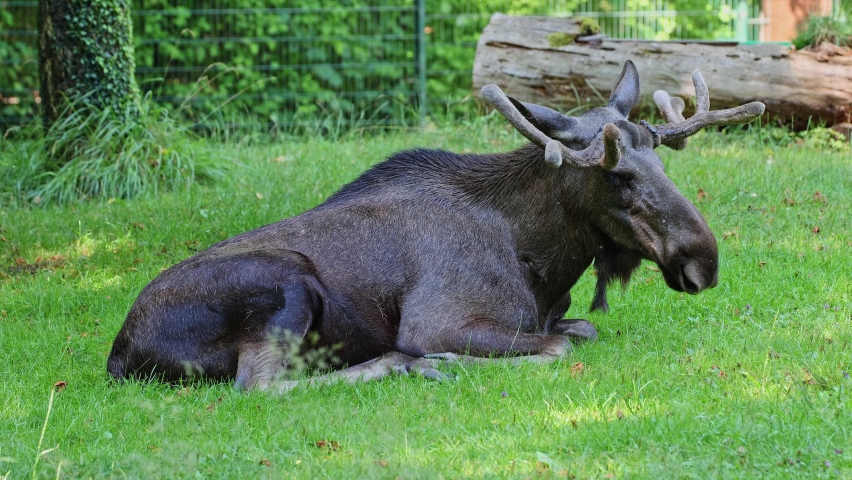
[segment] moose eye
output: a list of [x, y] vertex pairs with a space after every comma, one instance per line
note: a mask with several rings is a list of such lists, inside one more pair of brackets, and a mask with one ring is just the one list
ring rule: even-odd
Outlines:
[[625, 190], [630, 188], [631, 177], [627, 174], [619, 173], [607, 172], [606, 175], [607, 182], [615, 189], [620, 190], [624, 189]]

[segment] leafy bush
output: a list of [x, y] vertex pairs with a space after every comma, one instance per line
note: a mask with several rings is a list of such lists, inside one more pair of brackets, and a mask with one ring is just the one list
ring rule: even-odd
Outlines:
[[813, 127], [806, 131], [799, 132], [797, 143], [815, 148], [828, 150], [845, 151], [850, 149], [850, 143], [843, 134], [830, 128], [822, 127]]

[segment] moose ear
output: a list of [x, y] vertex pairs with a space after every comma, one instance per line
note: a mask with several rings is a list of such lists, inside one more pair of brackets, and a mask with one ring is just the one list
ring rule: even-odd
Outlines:
[[576, 120], [573, 119], [547, 107], [539, 105], [521, 102], [511, 97], [507, 97], [511, 102], [523, 116], [539, 130], [546, 135], [553, 137], [564, 137], [566, 133], [575, 127]]
[[622, 71], [615, 84], [608, 102], [608, 107], [614, 108], [627, 118], [631, 109], [635, 106], [639, 99], [640, 93], [639, 77], [637, 69], [632, 61], [627, 60]]

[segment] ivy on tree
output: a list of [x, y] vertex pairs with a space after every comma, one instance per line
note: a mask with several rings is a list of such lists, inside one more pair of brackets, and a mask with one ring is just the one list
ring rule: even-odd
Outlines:
[[139, 91], [134, 74], [135, 62], [129, 0], [38, 0], [39, 66], [42, 103], [42, 115], [45, 126], [50, 126], [58, 119], [68, 103], [84, 95], [83, 104], [98, 112], [110, 107], [119, 116], [138, 114]]

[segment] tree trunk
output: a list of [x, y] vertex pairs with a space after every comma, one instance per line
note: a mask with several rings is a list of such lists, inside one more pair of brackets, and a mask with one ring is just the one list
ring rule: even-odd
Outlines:
[[643, 95], [648, 100], [656, 89], [691, 99], [695, 97], [690, 72], [699, 68], [708, 84], [713, 109], [731, 107], [754, 101], [766, 103], [768, 116], [801, 128], [807, 126], [809, 119], [833, 124], [852, 121], [852, 52], [829, 49], [793, 52], [789, 47], [773, 44], [744, 45], [733, 42], [679, 42], [629, 41], [605, 39], [596, 43], [578, 43], [578, 20], [569, 18], [517, 17], [495, 14], [481, 35], [476, 52], [472, 82], [476, 93], [486, 84], [495, 83], [519, 100], [551, 105], [565, 110], [601, 102], [607, 98], [624, 62], [629, 59], [635, 62], [640, 75]]
[[135, 67], [129, 0], [38, 0], [39, 67], [41, 84], [40, 94], [43, 122], [47, 128], [58, 119], [69, 102], [80, 101], [79, 105], [99, 110], [110, 108], [122, 117], [138, 113], [139, 91], [135, 81], [134, 71]]

